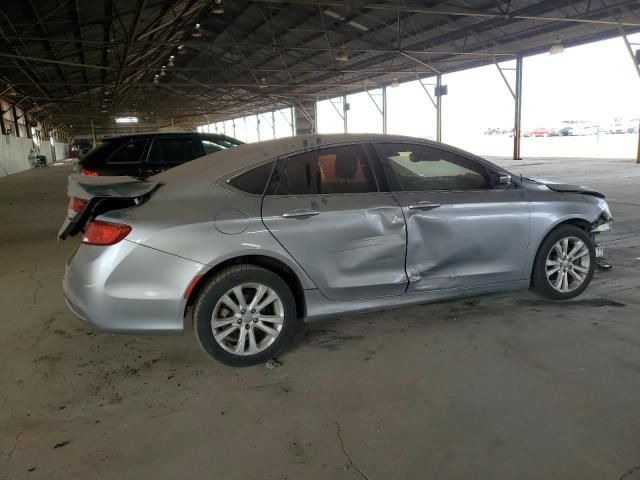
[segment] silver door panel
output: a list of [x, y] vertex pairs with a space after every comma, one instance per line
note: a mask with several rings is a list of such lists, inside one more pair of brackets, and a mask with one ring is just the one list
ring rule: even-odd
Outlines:
[[[528, 249], [529, 227], [529, 213], [521, 192], [516, 190], [485, 190], [481, 191], [419, 192], [395, 192], [407, 220], [408, 237], [407, 246], [407, 272], [410, 283], [408, 292], [438, 289], [463, 287], [506, 282], [527, 278], [525, 267]], [[421, 203], [426, 204], [429, 208], [414, 208]]]
[[404, 218], [392, 195], [383, 193], [300, 196], [266, 196], [263, 201], [263, 220], [268, 229], [305, 271], [328, 299], [350, 299], [403, 294], [406, 288], [407, 278], [404, 267], [406, 235]]

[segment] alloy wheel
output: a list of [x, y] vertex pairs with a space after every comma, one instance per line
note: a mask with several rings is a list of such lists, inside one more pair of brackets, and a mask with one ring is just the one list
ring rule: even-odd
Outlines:
[[563, 293], [570, 292], [580, 287], [584, 282], [588, 275], [590, 266], [590, 256], [588, 247], [583, 241], [576, 237], [572, 236], [568, 236], [557, 241], [550, 250], [547, 256], [545, 264], [545, 273], [550, 285], [557, 291]]
[[234, 287], [226, 292], [216, 303], [211, 320], [211, 326], [215, 341], [225, 350], [236, 355], [252, 355], [263, 351], [273, 343], [281, 332], [284, 321], [284, 309], [282, 301], [277, 293], [271, 288], [259, 283], [245, 283]]

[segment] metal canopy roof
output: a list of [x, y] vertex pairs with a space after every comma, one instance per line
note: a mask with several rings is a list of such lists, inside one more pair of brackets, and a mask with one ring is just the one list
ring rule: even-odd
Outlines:
[[140, 128], [156, 128], [174, 123], [214, 121], [313, 100], [401, 81], [464, 69], [548, 50], [556, 41], [569, 46], [640, 30], [640, 0], [599, 0], [571, 1], [530, 0], [496, 1], [464, 0], [453, 2], [394, 0], [369, 1], [187, 0], [7, 0], [0, 9], [0, 93], [36, 115], [51, 117], [55, 124], [73, 125], [73, 134], [90, 132], [92, 120], [98, 133], [113, 129], [113, 116], [136, 115], [142, 118]]

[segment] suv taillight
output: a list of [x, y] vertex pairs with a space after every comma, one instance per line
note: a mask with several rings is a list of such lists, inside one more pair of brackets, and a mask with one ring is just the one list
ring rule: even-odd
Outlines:
[[98, 172], [94, 171], [88, 169], [82, 168], [80, 172], [81, 175], [90, 176], [98, 176]]
[[82, 242], [89, 245], [95, 245], [104, 246], [113, 245], [124, 239], [131, 232], [131, 226], [125, 224], [121, 224], [102, 221], [94, 220], [86, 228]]

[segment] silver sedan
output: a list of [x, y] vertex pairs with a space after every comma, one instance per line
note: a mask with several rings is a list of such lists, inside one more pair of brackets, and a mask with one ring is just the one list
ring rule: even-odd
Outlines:
[[595, 233], [608, 229], [612, 218], [603, 195], [586, 188], [518, 177], [476, 156], [448, 146], [414, 138], [382, 135], [309, 135], [241, 146], [198, 159], [145, 180], [128, 177], [69, 177], [69, 212], [59, 235], [61, 239], [83, 232], [83, 241], [68, 261], [63, 286], [68, 306], [80, 318], [107, 332], [180, 334], [192, 322], [197, 339], [208, 354], [225, 364], [238, 366], [254, 364], [272, 358], [289, 340], [299, 321], [530, 287], [544, 297], [557, 300], [573, 298], [585, 289], [593, 276], [596, 257]]

